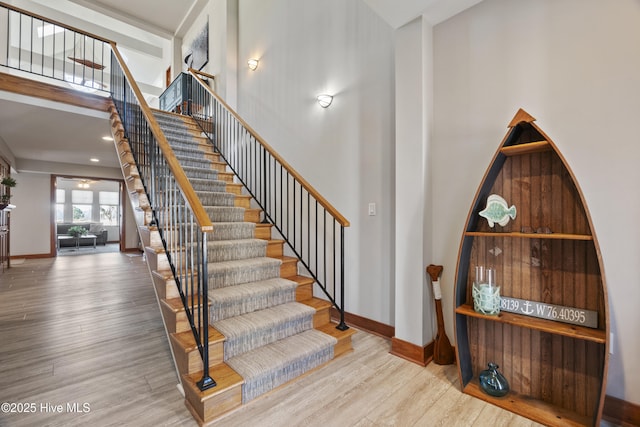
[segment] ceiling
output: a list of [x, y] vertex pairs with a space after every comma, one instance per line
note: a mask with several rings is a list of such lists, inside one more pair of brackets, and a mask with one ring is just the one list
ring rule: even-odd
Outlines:
[[129, 23], [140, 28], [145, 28], [149, 31], [156, 31], [170, 35], [177, 34], [180, 26], [191, 9], [195, 5], [196, 0], [110, 0], [69, 0], [77, 4], [102, 13], [113, 18]]
[[[182, 37], [209, 0], [4, 0], [14, 6], [73, 26], [115, 41], [120, 49], [128, 58], [128, 65], [143, 91], [157, 97], [162, 92], [165, 65], [162, 56], [162, 46], [170, 46], [170, 40], [175, 36]], [[112, 143], [105, 143], [101, 138], [110, 133], [109, 124], [106, 114], [98, 114], [94, 111], [48, 102], [0, 91], [0, 154], [11, 159], [17, 159], [18, 172], [21, 164], [45, 161], [96, 167], [119, 167]], [[362, 0], [395, 29], [420, 16], [424, 16], [433, 26], [482, 0]], [[100, 158], [100, 163], [89, 162], [91, 157]], [[155, 74], [148, 70], [158, 70]]]
[[389, 25], [395, 29], [399, 28], [407, 23], [422, 15], [431, 25], [435, 25], [445, 20], [482, 1], [483, 0], [362, 0], [367, 4], [386, 21]]

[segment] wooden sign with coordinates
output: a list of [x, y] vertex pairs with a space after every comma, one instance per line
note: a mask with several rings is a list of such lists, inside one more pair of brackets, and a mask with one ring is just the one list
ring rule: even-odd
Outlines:
[[523, 315], [545, 319], [588, 327], [593, 328], [597, 328], [597, 312], [583, 309], [550, 304], [539, 302], [507, 297], [501, 297], [501, 311], [510, 312]]

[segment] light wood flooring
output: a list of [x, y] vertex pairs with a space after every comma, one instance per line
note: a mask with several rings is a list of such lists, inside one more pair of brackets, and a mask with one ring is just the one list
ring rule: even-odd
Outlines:
[[[0, 413], [0, 426], [196, 426], [176, 386], [177, 378], [153, 289], [143, 257], [113, 253], [48, 259], [29, 259], [0, 275], [0, 402], [14, 403], [10, 409], [31, 413]], [[431, 364], [424, 368], [389, 354], [390, 343], [385, 339], [360, 331], [354, 337], [354, 351], [238, 409], [217, 422], [215, 426], [438, 426], [533, 426], [537, 424], [461, 393], [455, 367]]]

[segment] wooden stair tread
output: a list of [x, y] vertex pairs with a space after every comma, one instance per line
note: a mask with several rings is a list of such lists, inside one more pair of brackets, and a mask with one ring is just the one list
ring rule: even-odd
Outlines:
[[218, 175], [224, 177], [232, 179], [236, 176], [235, 175], [233, 172], [223, 171], [218, 171]]
[[[153, 270], [152, 273], [154, 275], [165, 280], [173, 280], [174, 276], [172, 271], [168, 269], [163, 269], [161, 270]], [[197, 271], [192, 274], [191, 275], [190, 270], [185, 274], [181, 274], [180, 277], [184, 278], [185, 276], [189, 278], [192, 276], [197, 278], [198, 274]]]
[[323, 310], [329, 309], [331, 308], [333, 304], [329, 301], [314, 297], [312, 298], [307, 300], [301, 301], [299, 302], [306, 305], [312, 307], [318, 311], [325, 309]]
[[314, 326], [315, 329], [331, 336], [337, 339], [337, 343], [334, 347], [334, 357], [337, 357], [347, 353], [353, 351], [352, 341], [352, 337], [357, 331], [352, 328], [345, 330], [344, 331], [336, 328], [339, 324], [332, 322], [324, 323], [326, 324]]
[[188, 387], [199, 396], [201, 402], [225, 392], [230, 388], [239, 386], [244, 384], [244, 380], [238, 373], [225, 363], [222, 363], [211, 366], [209, 369], [210, 376], [215, 380], [217, 385], [214, 387], [204, 391], [200, 391], [196, 383], [202, 379], [202, 372], [198, 372], [191, 374], [187, 374], [183, 375], [183, 384]]
[[151, 246], [147, 246], [146, 245], [145, 250], [151, 253], [158, 254], [164, 253], [165, 251], [163, 247], [160, 247], [156, 248]]
[[256, 223], [255, 235], [257, 239], [258, 238], [267, 239], [267, 240], [271, 239], [271, 229], [273, 225], [268, 223]]
[[156, 270], [152, 271], [153, 275], [158, 277], [164, 280], [172, 280], [173, 278], [173, 274], [171, 270]]
[[235, 194], [240, 194], [241, 191], [243, 187], [243, 185], [239, 183], [226, 183], [227, 191], [228, 192]]
[[[161, 302], [163, 304], [167, 307], [174, 313], [183, 312], [185, 311], [183, 303], [181, 298], [172, 298], [168, 299], [162, 299]], [[209, 300], [208, 304], [210, 305], [211, 303]]]
[[272, 258], [280, 259], [283, 263], [294, 262], [298, 262], [298, 258], [293, 257], [284, 255], [282, 256], [274, 257]]
[[[194, 337], [192, 331], [189, 330], [172, 334], [173, 337], [180, 345], [185, 351], [192, 351], [198, 348]], [[209, 344], [212, 345], [220, 342], [224, 342], [226, 338], [217, 330], [209, 325]]]
[[287, 279], [296, 282], [299, 286], [302, 285], [312, 284], [315, 282], [313, 278], [306, 276], [298, 275], [294, 275], [296, 276], [287, 277]]
[[253, 213], [254, 213], [258, 212], [256, 213], [262, 212], [261, 209], [257, 208], [246, 208], [245, 211]]
[[331, 322], [316, 328], [314, 328], [333, 337], [339, 340], [352, 336], [358, 331], [351, 327], [348, 329], [343, 331], [336, 328], [338, 325], [337, 323]]

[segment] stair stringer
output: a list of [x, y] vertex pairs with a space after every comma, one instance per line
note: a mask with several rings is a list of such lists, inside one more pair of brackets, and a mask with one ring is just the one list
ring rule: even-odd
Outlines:
[[[132, 207], [134, 211], [134, 216], [139, 237], [145, 249], [152, 244], [156, 247], [158, 246], [158, 241], [151, 242], [151, 235], [148, 225], [152, 220], [152, 215], [148, 200], [144, 194], [143, 186], [136, 166], [131, 153], [131, 149], [128, 141], [125, 137], [124, 129], [120, 117], [114, 104], [112, 103], [109, 108], [110, 113], [111, 131], [113, 138], [116, 151], [119, 155], [118, 157], [125, 184], [126, 191]], [[183, 396], [185, 395], [181, 374], [178, 367], [173, 347], [169, 345], [171, 354], [176, 370], [177, 386]], [[150, 278], [153, 284], [153, 270], [151, 269], [149, 256], [146, 249], [144, 255]], [[166, 336], [169, 343], [171, 339], [165, 317], [161, 315]], [[155, 285], [153, 287], [159, 309], [162, 314], [161, 300]], [[157, 259], [152, 260], [157, 264]]]

